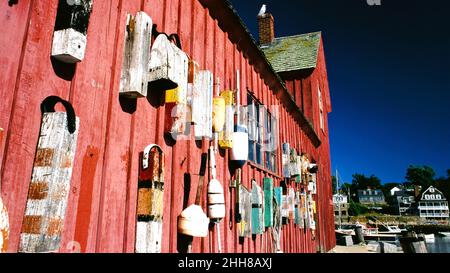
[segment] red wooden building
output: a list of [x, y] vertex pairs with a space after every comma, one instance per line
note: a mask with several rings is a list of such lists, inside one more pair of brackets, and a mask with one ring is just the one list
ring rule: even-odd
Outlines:
[[[150, 144], [155, 143], [161, 146], [165, 154], [165, 194], [162, 252], [178, 252], [180, 243], [176, 220], [186, 205], [194, 203], [197, 178], [202, 151], [206, 152], [209, 144], [204, 141], [200, 147], [193, 139], [170, 144], [164, 137], [165, 105], [152, 103], [161, 99], [161, 94], [149, 94], [148, 99], [126, 100], [118, 96], [123, 56], [125, 26], [127, 14], [145, 11], [162, 32], [179, 34], [184, 51], [204, 69], [208, 69], [223, 82], [222, 89], [234, 89], [236, 69], [240, 71], [241, 83], [241, 101], [245, 106], [250, 98], [264, 105], [280, 105], [279, 126], [279, 143], [288, 142], [299, 151], [308, 154], [319, 166], [317, 181], [317, 231], [315, 236], [307, 229], [300, 229], [292, 222], [282, 226], [281, 249], [285, 252], [304, 252], [329, 251], [335, 245], [327, 114], [331, 111], [331, 107], [322, 40], [319, 33], [303, 35], [293, 39], [274, 39], [274, 35], [259, 48], [227, 0], [128, 0], [94, 1], [87, 34], [87, 46], [84, 61], [72, 66], [61, 65], [50, 58], [58, 0], [5, 2], [0, 2], [0, 23], [3, 27], [0, 43], [0, 127], [6, 131], [0, 147], [1, 177], [1, 196], [8, 210], [10, 226], [9, 252], [17, 252], [41, 122], [40, 104], [48, 96], [55, 95], [69, 101], [73, 106], [80, 121], [78, 140], [62, 237], [60, 252], [73, 252], [73, 242], [79, 243], [81, 252], [135, 252], [136, 209], [139, 153]], [[273, 252], [271, 233], [267, 232], [254, 238], [239, 239], [235, 219], [228, 214], [220, 225], [224, 252], [247, 253]], [[250, 189], [253, 178], [261, 185], [264, 177], [271, 177], [277, 186], [283, 181], [280, 147], [275, 155], [276, 164], [265, 165], [268, 155], [262, 155], [261, 161], [249, 162], [243, 170], [243, 184]], [[235, 195], [228, 190], [231, 177], [228, 167], [229, 153], [222, 151], [217, 161], [218, 178], [225, 188], [226, 211], [233, 209]], [[304, 55], [297, 56], [300, 64], [278, 65], [279, 51], [290, 53], [290, 45], [275, 48], [283, 42], [301, 44], [295, 50], [305, 50]], [[193, 240], [193, 252], [217, 252], [216, 232], [212, 228], [208, 237]], [[185, 182], [186, 176], [191, 176], [192, 183], [187, 187]]]

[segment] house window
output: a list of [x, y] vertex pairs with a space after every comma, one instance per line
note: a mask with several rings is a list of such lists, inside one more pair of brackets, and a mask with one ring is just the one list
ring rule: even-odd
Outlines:
[[321, 128], [323, 132], [324, 130], [324, 120], [323, 109], [323, 105], [322, 94], [320, 88], [318, 88], [319, 107], [320, 115], [320, 128]]
[[249, 93], [247, 94], [247, 112], [248, 110], [247, 119], [247, 123], [249, 131], [249, 159], [250, 161], [259, 165], [264, 168], [273, 172], [277, 172], [276, 158], [276, 151], [277, 123], [276, 117], [268, 111], [266, 107], [257, 101], [258, 100]]

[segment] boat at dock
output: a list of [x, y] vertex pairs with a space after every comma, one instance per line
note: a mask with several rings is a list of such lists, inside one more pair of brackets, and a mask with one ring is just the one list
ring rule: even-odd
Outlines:
[[450, 232], [438, 232], [438, 236], [443, 237], [450, 237]]

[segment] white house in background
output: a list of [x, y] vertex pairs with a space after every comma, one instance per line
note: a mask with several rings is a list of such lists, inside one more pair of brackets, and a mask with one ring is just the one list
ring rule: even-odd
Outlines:
[[422, 194], [418, 206], [419, 216], [429, 221], [443, 221], [448, 222], [449, 216], [449, 209], [448, 202], [444, 195], [439, 190], [432, 186], [425, 190]]
[[334, 206], [335, 220], [336, 218], [339, 222], [339, 214], [341, 219], [341, 220], [348, 217], [348, 211], [349, 207], [348, 198], [346, 195], [340, 194], [337, 194], [333, 195], [333, 202]]
[[395, 187], [390, 190], [390, 195], [393, 196], [395, 195], [395, 193], [400, 191], [403, 190], [398, 187]]

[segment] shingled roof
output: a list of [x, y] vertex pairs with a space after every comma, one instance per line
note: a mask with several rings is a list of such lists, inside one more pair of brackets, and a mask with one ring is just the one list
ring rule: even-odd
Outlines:
[[274, 69], [277, 73], [284, 72], [315, 68], [317, 64], [317, 60], [321, 37], [321, 32], [313, 32], [315, 33], [302, 34], [293, 36], [276, 38], [271, 44], [262, 45], [261, 48]]

